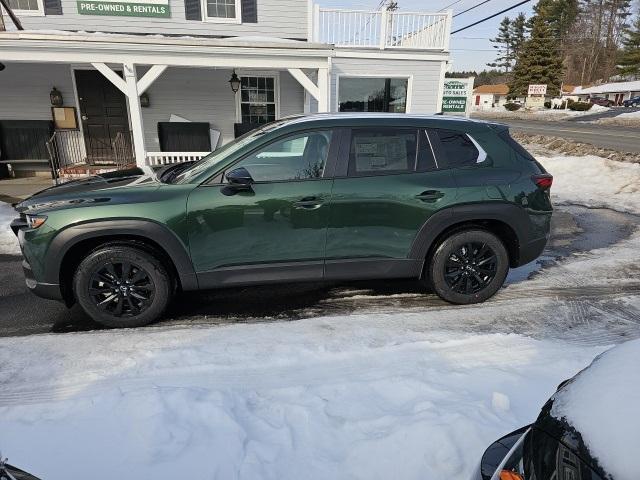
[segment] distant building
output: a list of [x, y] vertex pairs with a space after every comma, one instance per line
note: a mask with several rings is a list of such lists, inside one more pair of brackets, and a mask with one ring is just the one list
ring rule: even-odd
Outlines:
[[612, 100], [614, 101], [616, 105], [621, 105], [623, 101], [632, 97], [640, 95], [640, 80], [633, 81], [609, 83], [587, 87], [576, 86], [571, 94], [578, 97], [581, 100], [585, 101], [592, 97], [601, 97]]
[[[473, 92], [473, 106], [474, 110], [485, 110], [501, 106], [507, 103], [507, 99], [510, 98], [508, 85], [504, 84], [497, 84], [495, 85], [482, 85], [475, 88]], [[514, 98], [515, 101], [524, 103], [526, 96], [518, 96]]]

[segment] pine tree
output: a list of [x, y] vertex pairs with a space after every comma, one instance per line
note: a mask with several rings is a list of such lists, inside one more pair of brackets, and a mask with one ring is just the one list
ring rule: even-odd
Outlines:
[[618, 72], [622, 75], [629, 75], [640, 76], [640, 14], [639, 12], [633, 25], [633, 26], [625, 31], [625, 35], [622, 41], [622, 50], [619, 57], [618, 64]]
[[513, 58], [514, 62], [517, 57], [520, 50], [526, 39], [526, 27], [527, 21], [525, 15], [521, 12], [512, 22], [510, 28], [510, 35], [511, 49], [513, 53]]
[[504, 69], [505, 73], [510, 71], [513, 63], [513, 52], [511, 48], [511, 21], [508, 17], [504, 17], [499, 26], [498, 33], [495, 39], [490, 39], [491, 42], [495, 44], [492, 46], [498, 50], [498, 55], [495, 62], [487, 64], [490, 67], [500, 69]]
[[518, 55], [515, 67], [512, 73], [512, 79], [510, 83], [510, 95], [526, 95], [530, 84], [546, 84], [548, 95], [555, 95], [559, 93], [562, 81], [563, 65], [557, 42], [553, 37], [547, 22], [545, 9], [539, 9], [531, 21], [531, 31], [530, 38], [525, 41]]

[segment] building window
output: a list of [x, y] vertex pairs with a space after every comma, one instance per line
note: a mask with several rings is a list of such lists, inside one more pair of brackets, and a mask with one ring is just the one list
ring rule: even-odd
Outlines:
[[405, 113], [407, 108], [408, 78], [375, 78], [353, 77], [340, 77], [339, 82], [339, 112], [382, 112]]
[[236, 2], [238, 0], [206, 0], [206, 15], [207, 19], [230, 20], [235, 20], [239, 18]]
[[274, 77], [261, 77], [241, 76], [240, 101], [240, 115], [242, 123], [262, 124], [271, 122], [276, 120], [276, 106], [277, 102], [276, 93], [276, 82]]
[[8, 0], [8, 6], [17, 13], [24, 14], [43, 14], [43, 9], [41, 0]]

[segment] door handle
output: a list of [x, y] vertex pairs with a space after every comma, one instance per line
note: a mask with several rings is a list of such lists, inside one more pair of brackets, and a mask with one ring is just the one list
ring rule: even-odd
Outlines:
[[89, 119], [88, 118], [86, 115], [82, 115], [81, 118], [84, 122], [85, 121]]
[[300, 201], [294, 202], [294, 208], [299, 209], [314, 210], [319, 208], [324, 204], [321, 200], [315, 197], [303, 197]]
[[422, 201], [427, 202], [434, 202], [444, 197], [445, 195], [443, 192], [435, 190], [428, 190], [416, 195], [416, 198]]

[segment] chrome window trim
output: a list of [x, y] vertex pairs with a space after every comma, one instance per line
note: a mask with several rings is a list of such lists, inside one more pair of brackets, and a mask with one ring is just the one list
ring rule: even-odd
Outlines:
[[477, 149], [479, 153], [478, 157], [476, 161], [477, 164], [480, 163], [484, 162], [487, 158], [488, 155], [485, 151], [470, 134], [467, 133], [466, 135], [471, 141]]
[[428, 129], [424, 130], [425, 135], [427, 138], [432, 154], [436, 168], [436, 170], [439, 170], [439, 167], [436, 155], [430, 137], [430, 133]]

